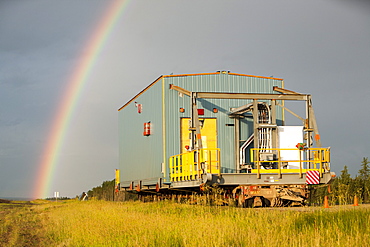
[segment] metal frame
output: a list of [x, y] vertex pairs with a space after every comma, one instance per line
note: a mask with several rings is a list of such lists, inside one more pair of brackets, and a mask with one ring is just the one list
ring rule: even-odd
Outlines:
[[[271, 129], [272, 139], [272, 145], [276, 147], [277, 146], [276, 113], [276, 106], [279, 106], [296, 116], [304, 122], [304, 130], [306, 133], [307, 141], [306, 145], [309, 149], [313, 146], [312, 137], [312, 132], [314, 133], [317, 148], [321, 148], [320, 138], [316, 121], [312, 105], [311, 94], [303, 94], [282, 88], [276, 87], [273, 88], [274, 91], [279, 93], [264, 94], [254, 93], [233, 93], [211, 92], [192, 92], [178, 86], [171, 84], [170, 89], [189, 96], [191, 99], [191, 126], [190, 130], [192, 131], [192, 150], [202, 149], [199, 119], [197, 109], [197, 98], [210, 99], [247, 99], [252, 100], [252, 106], [254, 142], [259, 144], [259, 130], [265, 128]], [[235, 148], [236, 152], [235, 159], [235, 163], [237, 174], [240, 172], [239, 145], [239, 138], [240, 114], [245, 113], [243, 111], [249, 105], [247, 105], [234, 109], [234, 113], [230, 116], [234, 118], [235, 138]], [[305, 120], [281, 104], [276, 101], [281, 100], [306, 101], [306, 117]], [[270, 115], [271, 123], [267, 124], [263, 124], [259, 123], [259, 112], [258, 105], [263, 103], [258, 100], [271, 100], [270, 111]], [[257, 179], [261, 180], [261, 175], [259, 158], [257, 158]], [[307, 151], [307, 159], [310, 160], [312, 156], [311, 151]], [[299, 176], [301, 179], [305, 176], [300, 171]], [[279, 172], [279, 178], [283, 177], [281, 176], [281, 172]], [[227, 174], [222, 174], [222, 176], [230, 176]], [[313, 167], [309, 167], [311, 170]]]

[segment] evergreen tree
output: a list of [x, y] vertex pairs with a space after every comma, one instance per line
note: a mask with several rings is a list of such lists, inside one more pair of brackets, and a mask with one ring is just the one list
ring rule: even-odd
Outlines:
[[341, 174], [337, 180], [336, 178], [336, 185], [334, 195], [335, 193], [336, 202], [340, 204], [347, 204], [351, 201], [353, 196], [352, 185], [352, 179], [348, 171], [347, 165], [343, 167], [345, 168], [341, 171]]
[[362, 161], [361, 167], [363, 167], [359, 170], [358, 174], [359, 172], [359, 177], [363, 180], [365, 181], [369, 179], [370, 173], [370, 168], [368, 164], [370, 163], [367, 158], [364, 157]]
[[110, 181], [104, 181], [101, 186], [99, 186], [95, 187], [88, 191], [88, 194], [89, 198], [93, 198], [97, 200], [102, 200], [113, 201], [114, 199], [114, 191], [115, 181], [114, 179]]
[[361, 198], [364, 203], [368, 203], [369, 202], [370, 186], [370, 168], [368, 158], [366, 158], [364, 157], [362, 161], [361, 168], [358, 173], [359, 173], [358, 180], [361, 190]]
[[361, 201], [359, 202], [364, 202], [363, 199], [363, 183], [362, 179], [359, 176], [355, 175], [357, 176], [353, 179], [354, 195], [357, 195], [359, 200]]
[[341, 172], [341, 174], [339, 178], [339, 182], [342, 184], [348, 185], [352, 182], [351, 175], [349, 174], [347, 166], [344, 166], [344, 168]]

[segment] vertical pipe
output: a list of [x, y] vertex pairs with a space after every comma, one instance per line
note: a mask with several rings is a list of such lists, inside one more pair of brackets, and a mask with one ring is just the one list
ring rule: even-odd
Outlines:
[[323, 171], [322, 173], [323, 165], [322, 164], [323, 160], [322, 153], [322, 149], [319, 149], [318, 153], [319, 152], [320, 167], [319, 170], [320, 176], [322, 179], [323, 175]]
[[254, 99], [253, 102], [253, 120], [254, 138], [254, 148], [259, 148], [259, 139], [260, 139], [258, 131], [258, 106], [257, 99]]
[[[285, 101], [283, 100], [282, 99], [281, 103], [283, 107], [282, 108], [282, 126], [286, 125], [285, 124], [285, 109], [284, 111]], [[282, 80], [282, 88], [283, 88], [285, 87], [284, 80]]]
[[253, 120], [254, 126], [253, 124], [254, 130], [254, 148], [258, 149], [256, 151], [257, 174], [257, 178], [260, 178], [260, 174], [259, 149], [258, 151], [259, 145], [259, 141], [260, 137], [258, 132], [258, 104], [257, 99], [253, 99]]
[[257, 163], [256, 161], [257, 165], [257, 178], [260, 179], [261, 178], [260, 171], [260, 164], [259, 159], [260, 161], [259, 154], [259, 150], [255, 150], [257, 151], [256, 154], [257, 152], [256, 159]]
[[302, 175], [302, 151], [301, 150], [297, 151], [299, 152], [299, 158], [300, 162], [299, 160], [300, 164], [300, 178], [304, 177]]
[[167, 164], [166, 139], [166, 116], [165, 97], [165, 81], [163, 76], [162, 78], [162, 139], [163, 157], [163, 161], [165, 169], [164, 177], [166, 178], [170, 174], [166, 171], [167, 169]]
[[218, 149], [217, 148], [216, 153], [217, 158], [216, 161], [217, 159], [218, 173], [219, 177], [221, 177], [221, 168], [220, 161], [221, 163], [220, 154], [220, 150]]
[[281, 167], [281, 162], [280, 153], [280, 149], [277, 149], [277, 154], [278, 164], [279, 174], [279, 178], [282, 178]]
[[[306, 133], [307, 135], [307, 147], [310, 148], [312, 147], [311, 142], [311, 127], [312, 129], [311, 122], [310, 105], [311, 98], [310, 95], [307, 95], [306, 102], [306, 126], [305, 126], [307, 129]], [[310, 160], [311, 156], [312, 156], [310, 151], [309, 150], [307, 155], [308, 155], [307, 159]], [[309, 169], [311, 169], [313, 168], [311, 164], [309, 165]]]
[[234, 142], [235, 140], [234, 147], [235, 166], [236, 173], [240, 173], [240, 121], [239, 117], [235, 117], [234, 120]]
[[172, 181], [173, 173], [173, 161], [174, 157], [170, 157], [169, 164], [169, 177], [170, 181]]
[[192, 121], [191, 119], [192, 124], [191, 128], [193, 133], [192, 136], [193, 139], [192, 140], [193, 149], [202, 149], [202, 142], [200, 129], [200, 125], [198, 113], [197, 104], [197, 93], [195, 92], [191, 92], [192, 110]]
[[207, 159], [208, 157], [208, 161], [210, 168], [210, 173], [212, 173], [212, 169], [211, 154], [211, 150], [208, 150], [208, 155]]
[[[273, 125], [277, 125], [276, 120], [276, 100], [271, 100], [271, 124]], [[270, 131], [272, 131], [272, 148], [278, 148], [277, 128], [274, 128]]]
[[193, 103], [194, 99], [194, 94], [195, 93], [191, 92], [190, 105], [190, 113], [191, 121], [190, 119], [191, 124], [190, 129], [191, 127], [191, 150], [195, 150], [195, 146], [194, 125], [195, 125], [194, 122], [194, 105], [193, 107], [194, 101]]
[[193, 151], [192, 150], [191, 155], [192, 163], [196, 165], [197, 169], [197, 178], [199, 179], [201, 176], [201, 170], [202, 168], [199, 164], [195, 158], [195, 152]]

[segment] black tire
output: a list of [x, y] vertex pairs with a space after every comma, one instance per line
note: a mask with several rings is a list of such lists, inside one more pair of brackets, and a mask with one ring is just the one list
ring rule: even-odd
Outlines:
[[254, 197], [252, 198], [248, 198], [250, 199], [245, 200], [244, 205], [245, 208], [253, 208], [254, 206]]
[[262, 207], [270, 207], [271, 205], [271, 201], [270, 200], [263, 197], [261, 197], [262, 205]]

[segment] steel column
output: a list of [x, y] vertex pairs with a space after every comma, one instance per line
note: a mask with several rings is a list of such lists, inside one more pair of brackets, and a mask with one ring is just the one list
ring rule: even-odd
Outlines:
[[236, 173], [239, 173], [240, 171], [240, 121], [239, 117], [235, 117], [234, 120], [234, 151], [235, 163]]

